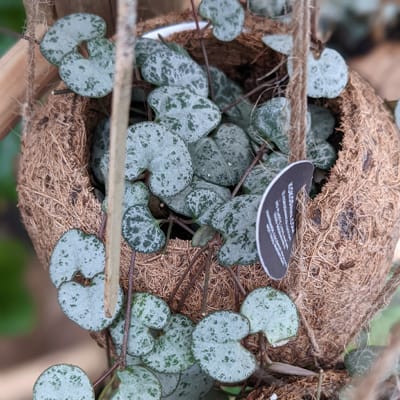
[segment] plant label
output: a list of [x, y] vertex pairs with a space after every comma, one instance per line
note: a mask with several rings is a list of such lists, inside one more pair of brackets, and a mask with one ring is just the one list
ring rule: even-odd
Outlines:
[[298, 161], [289, 165], [278, 174], [269, 185], [264, 193], [258, 210], [256, 228], [256, 240], [258, 253], [262, 266], [269, 277], [275, 280], [282, 279], [286, 274], [291, 253], [293, 242], [295, 236], [296, 220], [296, 196], [304, 186], [307, 192], [310, 190], [314, 167], [312, 163], [308, 161]]

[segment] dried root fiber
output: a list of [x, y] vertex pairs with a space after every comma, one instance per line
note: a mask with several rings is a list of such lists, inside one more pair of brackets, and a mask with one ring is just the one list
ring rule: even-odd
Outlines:
[[[297, 304], [302, 322], [299, 336], [296, 340], [279, 349], [268, 349], [268, 353], [273, 360], [292, 363], [305, 367], [317, 364], [322, 367], [333, 366], [347, 344], [363, 324], [370, 310], [381, 298], [381, 291], [389, 272], [394, 248], [399, 233], [400, 197], [399, 136], [388, 111], [369, 85], [355, 73], [351, 71], [349, 83], [340, 97], [325, 103], [338, 118], [338, 130], [344, 134], [337, 161], [331, 170], [329, 179], [318, 196], [302, 205], [302, 222], [297, 231], [297, 243], [287, 277], [280, 282], [270, 282], [259, 265], [235, 267], [234, 272], [246, 291], [265, 285], [271, 285], [287, 292]], [[102, 218], [100, 204], [95, 195], [88, 169], [91, 138], [90, 132], [95, 122], [102, 117], [101, 110], [105, 105], [71, 94], [49, 96], [47, 104], [38, 108], [31, 123], [32, 129], [23, 139], [18, 182], [20, 212], [40, 260], [46, 266], [56, 241], [68, 229], [79, 228], [89, 233], [97, 234]], [[165, 253], [150, 255], [138, 255], [135, 269], [134, 288], [139, 291], [149, 291], [168, 300], [190, 262], [194, 260], [191, 271], [170, 303], [173, 308], [182, 307], [182, 312], [197, 320], [206, 312], [222, 309], [236, 309], [242, 298], [230, 273], [213, 262], [210, 271], [209, 286], [204, 300], [204, 271], [196, 272], [207, 257], [207, 252], [197, 255], [198, 250], [184, 240], [171, 240]], [[261, 25], [249, 16], [247, 24], [254, 34], [243, 34], [232, 43], [221, 43], [206, 35], [205, 43], [211, 63], [223, 69], [232, 79], [241, 80], [244, 87], [251, 88], [255, 79], [271, 69], [271, 63], [279, 62], [279, 57], [256, 40], [262, 30], [275, 31], [280, 27], [273, 25]], [[202, 62], [202, 52], [195, 32], [184, 32], [171, 38], [186, 46], [194, 58]], [[182, 14], [146, 22], [138, 27], [139, 33], [166, 24], [191, 18], [189, 14]], [[122, 243], [122, 266], [121, 283], [126, 289], [130, 250], [126, 244]], [[256, 352], [257, 342], [248, 344]], [[187, 297], [183, 304], [179, 303], [187, 291]]]

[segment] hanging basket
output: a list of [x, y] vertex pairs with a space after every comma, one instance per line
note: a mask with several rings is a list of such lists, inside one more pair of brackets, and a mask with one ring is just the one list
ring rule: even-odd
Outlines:
[[[295, 248], [286, 279], [279, 282], [269, 280], [259, 264], [233, 268], [246, 292], [261, 286], [271, 285], [288, 293], [297, 305], [302, 323], [297, 339], [278, 349], [267, 348], [268, 355], [274, 360], [306, 367], [318, 362], [321, 367], [333, 366], [349, 341], [359, 330], [379, 300], [390, 269], [392, 256], [399, 234], [400, 208], [399, 136], [388, 111], [369, 85], [354, 72], [350, 72], [349, 83], [339, 98], [325, 102], [338, 119], [337, 130], [343, 134], [337, 160], [320, 194], [305, 204], [303, 226], [297, 233], [303, 249]], [[56, 241], [67, 229], [76, 228], [95, 235], [99, 230], [102, 218], [101, 206], [96, 197], [88, 168], [92, 129], [103, 116], [102, 109], [107, 103], [87, 99], [73, 94], [49, 96], [46, 105], [39, 107], [31, 123], [32, 129], [23, 139], [18, 184], [20, 212], [40, 260], [46, 267]], [[260, 24], [258, 19], [248, 15], [246, 32], [230, 43], [219, 42], [206, 32], [205, 44], [210, 62], [247, 89], [255, 87], [255, 78], [263, 75], [281, 60], [280, 55], [265, 47], [260, 40], [262, 33], [278, 31], [279, 25], [273, 22]], [[148, 291], [168, 300], [186, 268], [199, 250], [183, 240], [171, 240], [165, 252], [151, 255], [137, 254], [133, 288], [138, 291]], [[227, 269], [214, 263], [211, 267], [206, 302], [206, 313], [223, 309], [236, 310], [242, 299]], [[188, 287], [188, 296], [180, 311], [197, 321], [202, 315], [204, 272], [194, 279], [192, 272], [184, 281], [170, 305], [175, 310]], [[167, 38], [183, 45], [196, 61], [203, 62], [196, 31], [185, 31]], [[188, 13], [150, 20], [138, 25], [138, 34], [164, 25], [192, 19]], [[130, 250], [126, 243], [122, 243], [122, 266], [121, 283], [126, 289]], [[206, 260], [204, 253], [196, 261], [193, 269]], [[258, 342], [249, 340], [247, 346], [256, 350]]]

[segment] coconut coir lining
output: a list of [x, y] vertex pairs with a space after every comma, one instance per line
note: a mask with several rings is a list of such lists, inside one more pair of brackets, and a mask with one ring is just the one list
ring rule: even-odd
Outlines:
[[[302, 239], [302, 259], [299, 263], [298, 246], [294, 251], [287, 277], [280, 282], [270, 282], [259, 265], [235, 267], [234, 271], [247, 292], [264, 285], [271, 285], [287, 292], [296, 303], [303, 322], [297, 339], [278, 349], [267, 348], [268, 354], [273, 360], [292, 363], [303, 367], [314, 365], [315, 361], [326, 367], [334, 364], [351, 338], [358, 332], [370, 310], [379, 299], [391, 265], [391, 260], [399, 232], [400, 208], [399, 137], [391, 116], [370, 86], [352, 71], [348, 85], [339, 98], [325, 102], [338, 118], [338, 125], [343, 137], [337, 161], [330, 171], [329, 179], [318, 196], [303, 205], [305, 218], [297, 234], [297, 240]], [[99, 102], [70, 94], [49, 96], [47, 104], [38, 108], [31, 123], [32, 130], [23, 138], [18, 180], [19, 204], [22, 217], [40, 260], [46, 267], [56, 241], [67, 229], [76, 228], [94, 234], [98, 232], [102, 217], [100, 204], [95, 195], [89, 172], [89, 152], [91, 141], [91, 131], [96, 122], [103, 117]], [[241, 77], [244, 65], [252, 71], [242, 85], [247, 86], [271, 69], [271, 62], [276, 63], [279, 56], [269, 50], [258, 40], [262, 31], [276, 31], [277, 25], [260, 25], [256, 19], [248, 17], [246, 25], [254, 28], [255, 35], [243, 34], [234, 42], [220, 44], [207, 33], [205, 43], [211, 64], [218, 66], [236, 81]], [[148, 255], [138, 254], [135, 268], [134, 289], [138, 291], [148, 291], [167, 299], [197, 251], [187, 241], [171, 240], [165, 253]], [[206, 312], [223, 309], [235, 310], [242, 299], [230, 274], [214, 262], [210, 269]], [[191, 286], [181, 312], [196, 320], [201, 319], [204, 278], [203, 271]], [[202, 63], [202, 54], [195, 32], [185, 32], [170, 38], [185, 46], [196, 60]], [[139, 33], [170, 23], [191, 19], [187, 14], [170, 16], [138, 25]], [[122, 263], [121, 283], [126, 289], [130, 252], [129, 247], [123, 242], [121, 249]], [[170, 306], [176, 307], [191, 278], [192, 273], [184, 281]], [[201, 254], [195, 263], [193, 270], [206, 260], [207, 254]], [[257, 345], [249, 346], [256, 351]]]

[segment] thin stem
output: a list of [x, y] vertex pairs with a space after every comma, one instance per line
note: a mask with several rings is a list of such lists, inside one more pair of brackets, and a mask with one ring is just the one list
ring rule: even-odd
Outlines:
[[[240, 309], [240, 295], [237, 284], [234, 288], [235, 302], [235, 309], [238, 310]], [[239, 266], [236, 266], [236, 272], [235, 270], [236, 275], [238, 278], [238, 280], [240, 276], [239, 273]]]
[[112, 389], [112, 386], [115, 380], [115, 375], [114, 375], [107, 384], [106, 384], [98, 398], [98, 400], [103, 400], [107, 398], [109, 398], [110, 393]]
[[232, 197], [236, 196], [247, 177], [250, 173], [254, 167], [261, 159], [265, 152], [267, 147], [267, 143], [263, 143], [259, 149], [255, 157], [252, 162], [248, 167], [239, 182], [234, 189], [232, 193]]
[[105, 229], [106, 228], [107, 214], [103, 212], [102, 213], [101, 221], [99, 229], [97, 236], [101, 241], [104, 237]]
[[234, 280], [238, 288], [243, 296], [246, 296], [247, 292], [246, 291], [243, 287], [241, 283], [236, 275], [232, 269], [233, 268], [228, 267], [227, 269], [230, 274]]
[[315, 43], [319, 43], [318, 27], [319, 29], [319, 15], [320, 7], [319, 0], [311, 0], [311, 41]]
[[317, 389], [316, 400], [320, 400], [321, 399], [322, 391], [323, 381], [324, 371], [321, 369], [319, 372], [319, 378], [318, 385]]
[[211, 264], [212, 262], [213, 252], [209, 251], [206, 263], [205, 270], [204, 284], [201, 308], [201, 315], [205, 317], [207, 310], [207, 303], [208, 291], [210, 275]]
[[51, 91], [51, 94], [54, 95], [62, 95], [74, 93], [71, 89], [57, 89], [59, 90], [55, 90]]
[[202, 34], [202, 30], [200, 28], [198, 19], [197, 14], [195, 8], [194, 0], [191, 0], [191, 4], [193, 16], [196, 25], [196, 29], [198, 34], [199, 40], [201, 47], [205, 64], [206, 68], [208, 81], [210, 92], [210, 97], [213, 102], [215, 98], [214, 94], [214, 91], [210, 69], [208, 57], [206, 49], [204, 43]]
[[93, 388], [95, 388], [98, 386], [118, 368], [120, 364], [120, 360], [117, 360], [112, 366], [111, 368], [110, 368], [101, 375], [93, 384]]
[[194, 235], [195, 232], [190, 228], [187, 225], [184, 220], [182, 220], [174, 215], [170, 215], [168, 219], [168, 222], [172, 221], [174, 223], [178, 225], [192, 235]]
[[163, 251], [164, 252], [166, 252], [168, 245], [168, 244], [170, 240], [173, 226], [173, 222], [171, 219], [168, 223], [168, 227], [167, 229], [165, 245]]
[[131, 321], [132, 296], [133, 292], [133, 282], [134, 270], [136, 258], [136, 251], [132, 250], [130, 261], [128, 276], [128, 284], [127, 301], [125, 317], [124, 332], [122, 347], [120, 357], [120, 368], [125, 370], [126, 364], [126, 359], [128, 343], [129, 333]]

